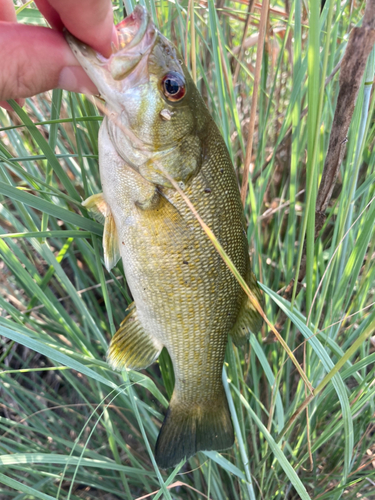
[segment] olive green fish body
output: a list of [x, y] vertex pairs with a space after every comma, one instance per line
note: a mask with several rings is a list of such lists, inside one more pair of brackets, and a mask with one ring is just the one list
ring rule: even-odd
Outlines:
[[[146, 331], [167, 348], [175, 367], [176, 387], [176, 397], [190, 405], [199, 400], [210, 399], [221, 387], [221, 369], [228, 334], [233, 326], [244, 297], [243, 291], [207, 237], [196, 219], [180, 196], [171, 189], [157, 189], [149, 196], [156, 199], [152, 208], [143, 209], [138, 200], [132, 200], [134, 178], [138, 175], [129, 169], [124, 176], [124, 185], [129, 178], [129, 184], [125, 187], [121, 184], [123, 207], [109, 205], [115, 219], [127, 280], [136, 304], [139, 318]], [[232, 195], [238, 191], [232, 168], [220, 136], [216, 132], [217, 137], [213, 142], [216, 150], [211, 153], [209, 145], [200, 170], [185, 191], [199, 213], [213, 231], [241, 273], [244, 277], [249, 263], [247, 245], [238, 198]], [[146, 183], [139, 175], [138, 184]]]
[[[156, 458], [160, 467], [169, 467], [201, 450], [222, 450], [233, 445], [233, 428], [220, 376], [229, 333], [237, 344], [246, 339], [248, 326], [255, 330], [261, 327], [261, 320], [236, 280], [217, 252], [188, 206], [163, 173], [167, 172], [178, 183], [201, 217], [213, 232], [241, 274], [260, 297], [254, 276], [251, 272], [243, 213], [236, 179], [226, 146], [201, 97], [170, 42], [157, 32], [143, 9], [137, 8], [131, 18], [124, 21], [122, 40], [126, 40], [124, 51], [106, 62], [104, 78], [96, 60], [88, 73], [104, 95], [110, 112], [103, 122], [99, 139], [99, 160], [103, 195], [93, 195], [84, 204], [103, 216], [105, 222], [103, 243], [106, 264], [109, 269], [122, 257], [127, 281], [134, 299], [126, 317], [111, 342], [107, 358], [114, 369], [143, 369], [156, 360], [164, 346], [172, 359], [175, 376], [175, 386], [169, 408], [156, 445]], [[80, 62], [94, 57], [74, 39], [68, 39]], [[108, 75], [108, 71], [117, 78], [122, 70], [125, 74], [121, 88]], [[142, 45], [141, 55], [134, 52], [137, 45]], [[136, 46], [131, 42], [141, 30]]]

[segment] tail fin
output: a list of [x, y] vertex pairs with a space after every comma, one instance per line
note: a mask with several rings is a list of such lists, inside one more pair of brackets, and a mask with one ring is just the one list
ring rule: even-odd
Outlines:
[[157, 440], [155, 452], [156, 462], [160, 468], [165, 469], [177, 465], [182, 459], [190, 457], [199, 451], [223, 450], [232, 446], [234, 442], [234, 433], [228, 405], [224, 391], [221, 396], [212, 401], [189, 407], [181, 406], [172, 399]]

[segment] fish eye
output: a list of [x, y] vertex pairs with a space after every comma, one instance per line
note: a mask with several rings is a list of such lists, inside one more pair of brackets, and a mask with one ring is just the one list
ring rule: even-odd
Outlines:
[[167, 99], [174, 102], [181, 100], [184, 96], [186, 91], [185, 82], [184, 78], [178, 73], [173, 72], [169, 72], [163, 77], [162, 82], [162, 90]]

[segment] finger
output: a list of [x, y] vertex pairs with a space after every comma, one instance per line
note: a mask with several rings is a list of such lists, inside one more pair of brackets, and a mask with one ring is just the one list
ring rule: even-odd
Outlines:
[[63, 31], [64, 25], [58, 13], [50, 4], [48, 0], [35, 0], [34, 2], [37, 6], [40, 11], [47, 20], [51, 27], [59, 31]]
[[2, 67], [7, 71], [0, 71], [0, 100], [28, 97], [47, 90], [58, 87], [77, 92], [96, 93], [97, 89], [81, 68], [61, 33], [47, 28], [0, 22], [0, 58]]
[[89, 45], [102, 54], [107, 57], [111, 54], [111, 43], [117, 41], [116, 32], [113, 25], [113, 14], [111, 0], [36, 0], [35, 2], [42, 13], [53, 27], [60, 30], [64, 26], [75, 36]]
[[16, 22], [17, 20], [15, 9], [14, 7], [13, 0], [0, 0], [0, 20], [3, 21], [12, 22]]
[[[0, 107], [4, 108], [4, 109], [9, 111], [13, 111], [13, 109], [11, 105], [6, 101], [0, 101]], [[23, 99], [16, 99], [16, 101], [21, 107], [25, 104], [25, 100]]]

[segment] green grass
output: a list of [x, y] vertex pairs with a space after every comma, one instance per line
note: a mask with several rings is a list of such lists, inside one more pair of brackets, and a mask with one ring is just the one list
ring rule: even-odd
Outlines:
[[[97, 135], [101, 120], [98, 110], [85, 97], [56, 90], [28, 100], [22, 111], [16, 104], [11, 115], [0, 109], [0, 364], [0, 499], [134, 499], [158, 491], [148, 498], [236, 500], [375, 498], [375, 349], [371, 340], [375, 330], [375, 165], [372, 85], [362, 85], [348, 135], [347, 151], [327, 214], [328, 218], [320, 237], [314, 242], [315, 200], [326, 153], [338, 90], [338, 73], [323, 89], [322, 84], [343, 56], [351, 27], [360, 24], [365, 4], [327, 0], [322, 15], [315, 2], [288, 1], [272, 1], [267, 42], [263, 56], [248, 197], [245, 208], [253, 266], [266, 294], [266, 313], [301, 364], [316, 392], [311, 398], [291, 360], [266, 326], [241, 350], [229, 343], [224, 374], [236, 431], [236, 444], [230, 451], [200, 453], [172, 471], [158, 471], [152, 454], [173, 381], [165, 357], [145, 371], [114, 374], [104, 361], [108, 342], [123, 318], [129, 299], [121, 263], [109, 274], [104, 270], [101, 243], [102, 227], [88, 216], [80, 203], [86, 197], [101, 190], [97, 162]], [[197, 84], [225, 138], [240, 182], [245, 155], [257, 46], [245, 49], [236, 85], [232, 84], [248, 8], [244, 2], [194, 2], [194, 28], [187, 22], [188, 0], [175, 3], [162, 0], [155, 3], [145, 2], [162, 32], [176, 43], [197, 78]], [[306, 278], [292, 305], [279, 293], [298, 272], [304, 233], [306, 237]], [[20, 22], [43, 23], [32, 2], [18, 14]], [[254, 9], [247, 36], [257, 33], [261, 10]], [[117, 22], [133, 0], [113, 2]], [[373, 81], [374, 67], [369, 64], [365, 80]]]

